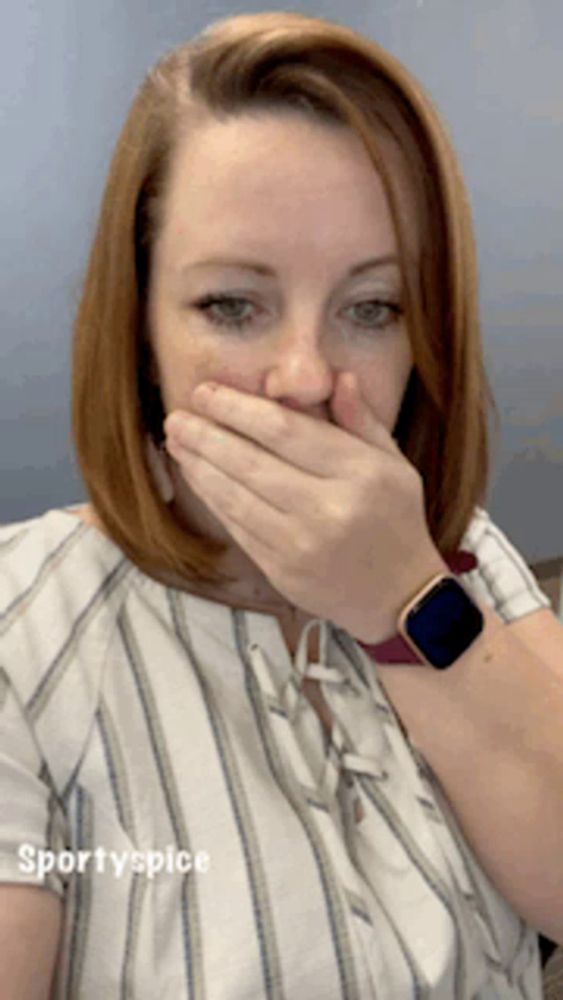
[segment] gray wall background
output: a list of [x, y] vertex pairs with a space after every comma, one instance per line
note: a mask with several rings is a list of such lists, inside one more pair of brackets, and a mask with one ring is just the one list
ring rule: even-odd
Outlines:
[[[359, 0], [348, 10], [341, 2], [319, 1], [285, 6], [345, 23], [380, 42], [408, 66], [432, 95], [447, 123], [462, 164], [474, 212], [480, 267], [482, 313], [486, 360], [502, 423], [501, 444], [494, 457], [487, 510], [530, 562], [563, 556], [563, 57], [563, 8], [559, 0]], [[0, 48], [0, 137], [2, 156], [0, 263], [0, 523], [19, 520], [86, 499], [71, 450], [69, 413], [69, 352], [74, 311], [111, 154], [135, 91], [147, 69], [168, 49], [222, 15], [284, 8], [277, 3], [190, 3], [99, 0], [93, 5], [65, 0], [5, 0]]]

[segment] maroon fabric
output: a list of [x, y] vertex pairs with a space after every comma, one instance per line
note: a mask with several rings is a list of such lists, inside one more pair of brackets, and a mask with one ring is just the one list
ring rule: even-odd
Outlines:
[[[367, 644], [356, 640], [361, 647], [378, 662], [383, 664], [394, 663], [420, 663], [424, 662], [411, 648], [399, 633], [397, 635], [379, 644]], [[460, 550], [444, 559], [454, 575], [460, 575], [477, 567], [478, 563], [476, 557], [470, 552]]]

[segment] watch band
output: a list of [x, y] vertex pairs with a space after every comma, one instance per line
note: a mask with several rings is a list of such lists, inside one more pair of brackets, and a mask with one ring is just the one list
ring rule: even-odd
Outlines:
[[[404, 639], [398, 632], [396, 635], [378, 644], [367, 644], [356, 640], [364, 650], [382, 664], [403, 663], [421, 663], [425, 662]], [[443, 558], [453, 574], [460, 575], [478, 567], [478, 562], [473, 553], [460, 549], [458, 552]]]

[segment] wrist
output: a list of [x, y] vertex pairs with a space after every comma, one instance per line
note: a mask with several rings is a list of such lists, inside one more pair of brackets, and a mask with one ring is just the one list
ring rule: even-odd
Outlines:
[[355, 638], [361, 645], [372, 646], [377, 646], [391, 642], [399, 635], [399, 621], [403, 610], [412, 599], [419, 593], [434, 579], [442, 575], [452, 576], [452, 571], [447, 563], [438, 552], [425, 561], [423, 566], [409, 576], [408, 582], [400, 587], [400, 599], [395, 599], [391, 611], [383, 618], [379, 617], [375, 619], [373, 612], [366, 622], [365, 628], [355, 633]]
[[[421, 585], [415, 584], [396, 607], [386, 626], [382, 628], [367, 630], [355, 640], [379, 663], [410, 663], [446, 667], [461, 653], [467, 642], [471, 642], [482, 623], [478, 608], [466, 589], [460, 586], [455, 577], [476, 567], [478, 562], [471, 552], [460, 551], [443, 559], [439, 553], [425, 564], [425, 572], [417, 574]], [[430, 660], [430, 664], [420, 650], [419, 625], [422, 613], [425, 622], [423, 647]], [[433, 610], [418, 611], [430, 602]], [[431, 632], [426, 635], [429, 615]], [[441, 636], [437, 640], [436, 625]], [[413, 618], [419, 618], [415, 626]], [[415, 642], [411, 633], [413, 626]], [[431, 646], [426, 646], [430, 638]]]

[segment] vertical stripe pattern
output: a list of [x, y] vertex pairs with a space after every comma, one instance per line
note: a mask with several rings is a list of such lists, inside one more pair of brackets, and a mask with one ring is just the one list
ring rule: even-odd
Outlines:
[[[153, 1000], [157, 995], [182, 1000], [372, 1000], [541, 1000], [542, 990], [537, 935], [498, 893], [469, 847], [435, 775], [404, 730], [366, 652], [343, 630], [319, 618], [308, 622], [292, 655], [274, 616], [226, 606], [164, 585], [139, 570], [112, 541], [62, 508], [0, 529], [0, 785], [4, 799], [0, 823], [0, 881], [42, 884], [65, 900], [53, 1000]], [[477, 566], [464, 573], [464, 585], [508, 622], [550, 604], [521, 555], [479, 506], [460, 546], [476, 555]], [[17, 849], [24, 843], [57, 856], [62, 866], [41, 876], [22, 867]], [[302, 687], [306, 678], [317, 680], [334, 722], [328, 735]], [[319, 628], [319, 662], [309, 661], [309, 631]]]

